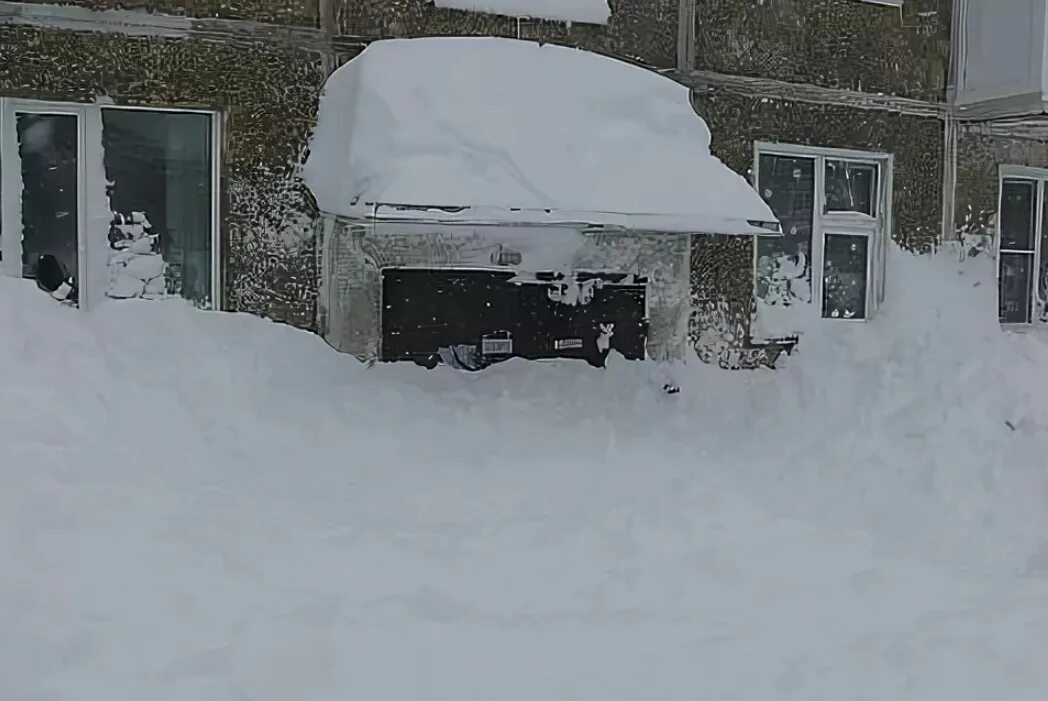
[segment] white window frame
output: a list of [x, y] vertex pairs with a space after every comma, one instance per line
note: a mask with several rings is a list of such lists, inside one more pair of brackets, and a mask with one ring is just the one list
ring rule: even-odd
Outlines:
[[[222, 112], [191, 108], [95, 103], [76, 103], [0, 97], [0, 184], [0, 248], [3, 252], [3, 259], [0, 263], [0, 275], [21, 277], [21, 174], [18, 169], [18, 147], [13, 122], [16, 113], [75, 115], [78, 119], [78, 278], [89, 279], [98, 264], [90, 260], [85, 235], [93, 218], [104, 217], [108, 226], [110, 215], [107, 205], [102, 212], [105, 193], [102, 132], [102, 113], [106, 110], [203, 114], [210, 117], [211, 177], [211, 310], [223, 309], [221, 230], [221, 180], [223, 129]], [[91, 297], [91, 285], [80, 285], [80, 308], [88, 309], [98, 302]]]
[[[818, 317], [835, 321], [864, 322], [874, 318], [884, 296], [885, 268], [887, 246], [892, 228], [892, 216], [894, 156], [887, 153], [760, 141], [754, 143], [752, 186], [759, 189], [760, 158], [767, 155], [810, 159], [814, 161], [814, 194], [811, 251], [811, 304]], [[825, 271], [825, 245], [826, 235], [864, 235], [867, 239], [866, 304], [863, 317], [850, 319], [827, 317], [822, 315]], [[875, 215], [872, 220], [847, 212], [826, 212], [825, 171], [827, 161], [838, 161], [877, 166], [878, 178]], [[758, 250], [754, 245], [754, 259], [755, 285], [758, 262]]]
[[[1042, 232], [1044, 225], [1044, 215], [1045, 197], [1048, 192], [1048, 169], [1009, 165], [999, 166], [998, 180], [996, 230], [997, 256], [996, 273], [998, 308], [1000, 304], [1002, 263], [1002, 254], [1022, 254], [1032, 256], [1032, 262], [1028, 314], [1029, 320], [1025, 322], [1000, 322], [1003, 327], [1020, 329], [1031, 328], [1037, 321], [1037, 308], [1048, 303], [1041, 295], [1039, 281], [1042, 251]], [[1002, 247], [1003, 239], [1002, 222], [1003, 188], [1005, 180], [1017, 180], [1031, 182], [1035, 184], [1035, 207], [1032, 237], [1033, 241], [1033, 249], [1006, 249]]]

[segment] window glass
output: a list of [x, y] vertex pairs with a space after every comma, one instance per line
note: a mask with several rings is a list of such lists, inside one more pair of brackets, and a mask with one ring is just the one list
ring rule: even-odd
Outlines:
[[868, 247], [869, 237], [861, 235], [825, 234], [822, 316], [829, 318], [860, 319], [865, 318], [866, 310]]
[[758, 191], [781, 223], [783, 235], [779, 237], [757, 237], [757, 295], [767, 303], [787, 305], [797, 301], [811, 302], [811, 253], [815, 195], [814, 174], [815, 158], [761, 154], [759, 158]]
[[1000, 249], [1005, 250], [1033, 251], [1036, 204], [1036, 182], [1028, 180], [1005, 180], [1002, 185], [1000, 222], [1001, 230]]
[[211, 305], [212, 190], [211, 116], [205, 114], [115, 109], [104, 109], [102, 113], [104, 158], [113, 222], [110, 229], [110, 283], [108, 294], [113, 297], [180, 295], [202, 306]]
[[17, 113], [15, 123], [21, 168], [22, 188], [21, 212], [22, 230], [22, 275], [34, 279], [40, 256], [52, 255], [59, 263], [65, 276], [76, 278], [78, 274], [78, 144], [79, 134], [78, 118], [74, 115]]
[[876, 217], [876, 203], [878, 187], [878, 166], [874, 164], [853, 162], [842, 160], [825, 160], [825, 212], [856, 212]]
[[1041, 321], [1048, 321], [1048, 308], [1045, 304], [1048, 299], [1048, 255], [1044, 252], [1048, 252], [1048, 198], [1042, 198], [1042, 221], [1039, 264], [1037, 282], [1038, 295], [1040, 304], [1038, 313]]
[[1031, 304], [1033, 261], [1033, 253], [1000, 253], [999, 315], [1001, 323], [1025, 324], [1031, 321]]

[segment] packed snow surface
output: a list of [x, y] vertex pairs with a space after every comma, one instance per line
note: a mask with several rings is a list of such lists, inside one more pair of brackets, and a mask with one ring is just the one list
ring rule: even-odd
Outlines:
[[427, 38], [377, 41], [327, 79], [321, 99], [318, 121], [304, 175], [322, 210], [346, 216], [370, 216], [376, 203], [445, 207], [516, 208], [534, 214], [533, 224], [558, 216], [643, 229], [735, 234], [755, 232], [751, 221], [775, 222], [773, 214], [746, 181], [710, 154], [710, 131], [691, 106], [688, 89], [651, 71], [596, 54], [565, 47], [499, 38]]
[[604, 372], [574, 363], [509, 363], [475, 375], [403, 366], [364, 367], [305, 333], [247, 316], [198, 312], [180, 302], [111, 302], [88, 314], [60, 306], [26, 282], [0, 281], [0, 699], [81, 701], [504, 700], [780, 700], [1042, 701], [1047, 698], [1048, 610], [1048, 349], [1036, 334], [1005, 336], [995, 324], [993, 261], [912, 258], [897, 252], [889, 261], [892, 284], [883, 316], [870, 324], [827, 324], [779, 372], [731, 373], [695, 364], [682, 369], [683, 394], [672, 399], [649, 387], [647, 366], [619, 362]]
[[518, 17], [540, 18], [561, 21], [606, 24], [610, 16], [607, 0], [435, 0], [435, 4], [440, 7], [492, 13]]

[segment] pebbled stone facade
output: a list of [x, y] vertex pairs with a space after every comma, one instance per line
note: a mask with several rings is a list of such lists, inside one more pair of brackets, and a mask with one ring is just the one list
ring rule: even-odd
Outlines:
[[995, 133], [984, 124], [960, 125], [958, 135], [956, 193], [954, 216], [954, 226], [959, 240], [972, 252], [993, 251], [995, 247], [997, 214], [999, 198], [999, 166], [1008, 165], [1048, 168], [1048, 119], [1041, 124], [1042, 138], [1010, 136]]
[[232, 43], [34, 29], [0, 25], [0, 96], [90, 102], [101, 96], [120, 104], [193, 107], [219, 110], [224, 115], [222, 232], [224, 308], [255, 313], [309, 329], [315, 325], [316, 263], [311, 197], [294, 172], [314, 126], [318, 97], [324, 77], [320, 53], [248, 42]]
[[376, 38], [458, 35], [511, 37], [573, 46], [657, 67], [667, 68], [675, 66], [679, 0], [608, 0], [612, 18], [607, 26], [537, 20], [525, 20], [499, 15], [440, 8], [425, 0], [342, 0], [337, 10], [338, 24], [343, 34]]
[[708, 88], [694, 93], [695, 108], [708, 123], [713, 134], [712, 147], [714, 154], [739, 173], [748, 174], [752, 170], [754, 142], [761, 141], [888, 153], [894, 155], [893, 239], [904, 248], [917, 252], [929, 251], [942, 235], [943, 123], [938, 119], [863, 108], [797, 102], [714, 88]]
[[767, 78], [826, 87], [944, 101], [950, 52], [951, 0], [907, 0], [901, 8], [854, 0], [698, 0], [696, 4], [696, 68], [728, 74]]
[[[894, 154], [893, 239], [902, 247], [917, 252], [929, 251], [939, 241], [942, 226], [943, 124], [938, 118], [912, 116], [894, 112], [775, 99], [737, 90], [709, 87], [693, 93], [694, 105], [712, 130], [712, 152], [738, 173], [751, 174], [756, 141], [849, 149]], [[749, 330], [755, 305], [753, 240], [724, 237], [697, 238], [692, 257], [693, 297], [692, 338], [702, 359], [731, 367], [752, 367], [766, 360], [749, 345]], [[713, 348], [718, 354], [712, 357], [702, 348]], [[711, 343], [711, 336], [722, 340], [718, 346]]]
[[251, 20], [278, 24], [315, 27], [318, 23], [318, 0], [64, 0], [57, 2], [46, 0], [22, 0], [29, 3], [73, 5], [93, 10], [139, 10], [155, 13], [201, 18], [218, 18]]

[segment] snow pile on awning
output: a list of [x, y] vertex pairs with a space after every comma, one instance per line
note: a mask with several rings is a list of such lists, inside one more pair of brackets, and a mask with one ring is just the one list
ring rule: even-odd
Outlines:
[[656, 73], [609, 58], [571, 48], [494, 38], [432, 38], [377, 41], [327, 79], [304, 177], [323, 211], [344, 216], [374, 216], [377, 204], [447, 208], [507, 212], [507, 222], [577, 221], [647, 230], [735, 234], [767, 232], [753, 222], [775, 222], [774, 215], [745, 180], [710, 154], [710, 131], [691, 106], [688, 89]]
[[493, 13], [517, 17], [529, 17], [571, 22], [606, 24], [610, 16], [607, 0], [434, 0], [438, 7]]

